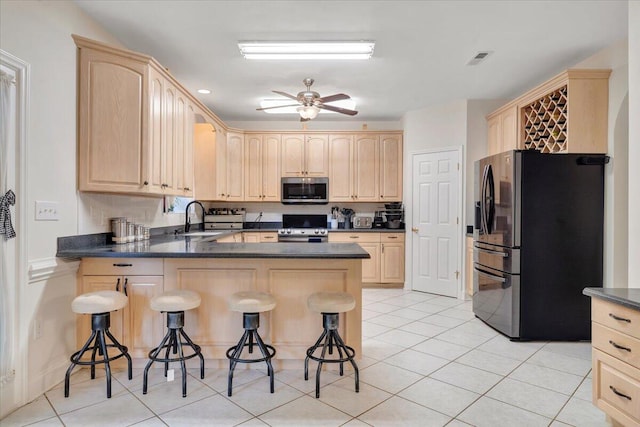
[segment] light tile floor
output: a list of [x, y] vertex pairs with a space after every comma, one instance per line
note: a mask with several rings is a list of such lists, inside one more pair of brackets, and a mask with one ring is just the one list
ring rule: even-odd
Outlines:
[[268, 380], [262, 369], [239, 369], [234, 377], [234, 392], [231, 398], [226, 396], [226, 369], [207, 369], [204, 381], [200, 380], [197, 369], [189, 372], [187, 398], [180, 397], [180, 381], [166, 382], [160, 369], [151, 370], [149, 394], [141, 393], [142, 369], [134, 370], [134, 379], [128, 382], [125, 372], [116, 372], [112, 399], [106, 399], [104, 380], [90, 381], [86, 369], [72, 376], [71, 397], [64, 399], [62, 383], [0, 421], [0, 426], [129, 426], [197, 425], [220, 426], [468, 426], [606, 426], [605, 414], [591, 404], [591, 343], [547, 342], [514, 343], [503, 337], [473, 316], [471, 302], [399, 289], [364, 289], [363, 294], [363, 357], [359, 364], [361, 377], [360, 392], [355, 394], [353, 372], [345, 367], [345, 376], [341, 377], [334, 371], [323, 372], [320, 399], [314, 399], [314, 380], [304, 382], [302, 369], [276, 371], [276, 389], [274, 394], [268, 393]]

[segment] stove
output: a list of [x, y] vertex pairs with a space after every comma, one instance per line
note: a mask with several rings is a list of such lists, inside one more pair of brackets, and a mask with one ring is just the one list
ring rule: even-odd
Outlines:
[[278, 230], [278, 242], [299, 242], [303, 243], [308, 242], [328, 242], [327, 219], [327, 215], [312, 215], [290, 214], [283, 214], [283, 228]]

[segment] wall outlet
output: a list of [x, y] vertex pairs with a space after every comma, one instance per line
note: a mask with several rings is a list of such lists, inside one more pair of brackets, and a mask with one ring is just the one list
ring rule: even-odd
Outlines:
[[40, 201], [35, 201], [35, 221], [58, 221], [59, 219], [58, 202]]
[[167, 382], [174, 381], [174, 369], [168, 369], [167, 372]]

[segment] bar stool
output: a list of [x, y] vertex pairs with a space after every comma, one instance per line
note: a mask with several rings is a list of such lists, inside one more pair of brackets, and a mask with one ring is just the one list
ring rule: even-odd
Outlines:
[[[166, 292], [153, 298], [150, 303], [151, 310], [167, 313], [167, 325], [168, 331], [161, 341], [160, 345], [149, 352], [149, 360], [144, 370], [143, 383], [143, 394], [147, 394], [148, 372], [154, 361], [164, 362], [164, 376], [167, 376], [169, 362], [180, 362], [182, 374], [182, 396], [186, 398], [186, 383], [187, 375], [185, 361], [197, 356], [200, 358], [200, 369], [201, 379], [204, 379], [204, 359], [199, 345], [195, 345], [183, 329], [184, 323], [184, 311], [200, 307], [201, 299], [198, 293], [187, 290], [175, 290]], [[193, 353], [185, 356], [183, 352], [183, 345], [192, 348]], [[164, 358], [158, 356], [162, 349], [166, 349]], [[169, 357], [171, 349], [176, 357]], [[183, 342], [180, 337], [184, 338]]]
[[[316, 375], [316, 398], [319, 398], [320, 384], [320, 376], [323, 363], [339, 363], [339, 375], [343, 376], [343, 363], [349, 361], [353, 367], [355, 372], [355, 391], [359, 393], [359, 370], [354, 360], [355, 350], [344, 343], [338, 332], [339, 320], [339, 313], [352, 310], [355, 306], [355, 300], [351, 294], [338, 292], [320, 292], [310, 295], [307, 301], [307, 305], [310, 310], [321, 313], [323, 317], [323, 331], [316, 343], [306, 351], [306, 355], [304, 369], [304, 378], [308, 381], [308, 371], [309, 359], [317, 361], [318, 365]], [[327, 356], [327, 348], [329, 355], [333, 355], [335, 346], [339, 355], [332, 358]], [[320, 356], [314, 356], [314, 353], [321, 347], [322, 349]]]
[[[271, 295], [266, 293], [246, 291], [233, 294], [228, 301], [229, 310], [243, 313], [243, 322], [244, 332], [237, 345], [228, 349], [226, 355], [230, 362], [228, 378], [228, 396], [232, 396], [232, 391], [233, 371], [238, 363], [249, 363], [266, 362], [270, 381], [270, 392], [274, 394], [274, 374], [271, 360], [276, 352], [275, 348], [270, 345], [265, 344], [257, 331], [259, 327], [259, 313], [273, 310], [276, 305], [276, 299]], [[248, 353], [253, 353], [253, 345], [257, 345], [263, 357], [247, 359], [241, 357], [244, 347], [248, 347]]]
[[[82, 365], [91, 366], [91, 379], [95, 379], [95, 364], [104, 364], [105, 368], [107, 384], [107, 398], [111, 398], [111, 375], [110, 362], [125, 356], [128, 363], [128, 379], [132, 380], [132, 362], [126, 346], [121, 345], [109, 330], [110, 324], [110, 312], [118, 310], [126, 306], [129, 299], [122, 293], [115, 291], [98, 291], [79, 295], [73, 300], [71, 307], [73, 312], [80, 314], [91, 314], [92, 330], [90, 337], [81, 348], [70, 357], [71, 363], [65, 374], [64, 394], [66, 399], [69, 395], [70, 374], [76, 365]], [[91, 350], [91, 360], [82, 361], [81, 358], [87, 350]], [[109, 347], [118, 349], [119, 354], [112, 356], [107, 355]], [[96, 360], [96, 352], [101, 356], [103, 360]], [[108, 345], [105, 336], [113, 343]]]

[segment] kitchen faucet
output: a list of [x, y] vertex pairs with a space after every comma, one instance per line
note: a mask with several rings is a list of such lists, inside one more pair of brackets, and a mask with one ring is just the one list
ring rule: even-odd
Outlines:
[[189, 217], [189, 209], [191, 205], [195, 203], [196, 204], [200, 206], [202, 211], [202, 222], [200, 225], [200, 229], [201, 231], [205, 231], [205, 209], [202, 203], [196, 200], [194, 200], [187, 204], [186, 208], [185, 209], [185, 226], [184, 231], [185, 233], [189, 232], [191, 225]]

